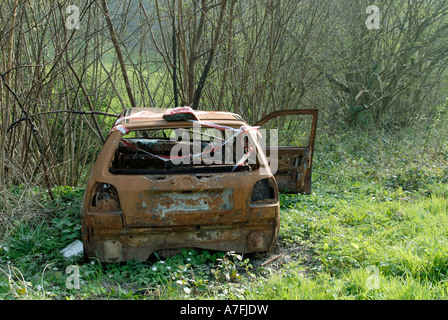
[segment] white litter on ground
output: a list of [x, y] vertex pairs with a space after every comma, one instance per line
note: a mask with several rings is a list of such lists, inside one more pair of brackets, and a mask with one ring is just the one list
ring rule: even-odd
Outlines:
[[83, 253], [83, 243], [81, 242], [82, 241], [76, 240], [63, 249], [61, 251], [64, 257], [68, 258], [79, 254]]

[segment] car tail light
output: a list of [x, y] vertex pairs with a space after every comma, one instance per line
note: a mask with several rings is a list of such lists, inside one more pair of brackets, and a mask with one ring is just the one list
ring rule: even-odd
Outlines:
[[94, 194], [91, 203], [91, 207], [97, 211], [119, 211], [121, 210], [118, 193], [115, 187], [109, 184], [100, 183], [95, 186]]
[[251, 203], [262, 201], [271, 200], [276, 201], [278, 198], [278, 194], [275, 192], [276, 188], [274, 187], [276, 183], [274, 179], [272, 178], [266, 178], [260, 180], [256, 182], [253, 188], [251, 199]]

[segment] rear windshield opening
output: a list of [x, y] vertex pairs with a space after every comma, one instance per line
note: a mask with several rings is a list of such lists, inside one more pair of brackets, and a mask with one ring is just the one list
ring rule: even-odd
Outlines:
[[122, 137], [111, 161], [109, 171], [114, 174], [175, 174], [198, 173], [239, 172], [256, 170], [259, 164], [256, 155], [256, 149], [250, 142], [245, 133], [229, 130], [222, 130], [211, 128], [185, 128], [181, 129], [172, 129], [154, 130], [132, 131]]

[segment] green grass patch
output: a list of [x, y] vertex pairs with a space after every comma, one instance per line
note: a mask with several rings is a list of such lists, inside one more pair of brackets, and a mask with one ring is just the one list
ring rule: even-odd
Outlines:
[[[64, 259], [59, 251], [72, 241], [80, 238], [79, 208], [83, 193], [83, 188], [59, 187], [53, 190], [57, 200], [51, 203], [45, 191], [37, 188], [14, 187], [2, 200], [8, 209], [1, 212], [3, 218], [10, 212], [13, 219], [2, 219], [0, 251], [0, 298], [7, 299], [282, 299], [288, 300], [307, 299], [447, 299], [448, 262], [447, 169], [446, 162], [447, 148], [443, 141], [427, 143], [425, 154], [420, 146], [411, 148], [415, 141], [400, 137], [368, 136], [353, 134], [351, 136], [321, 137], [317, 143], [313, 175], [313, 190], [311, 195], [281, 195], [281, 222], [279, 251], [283, 258], [282, 263], [271, 263], [261, 267], [260, 259], [235, 253], [188, 250], [164, 260], [155, 254], [150, 261], [133, 261], [115, 264], [102, 264], [97, 261], [84, 262], [82, 258]], [[13, 202], [21, 203], [25, 198], [41, 205], [27, 207], [35, 213], [19, 220], [17, 213], [12, 214]], [[67, 271], [69, 266], [75, 266], [79, 273], [79, 289], [67, 285], [71, 273]], [[288, 250], [297, 247], [306, 249], [286, 258]]]

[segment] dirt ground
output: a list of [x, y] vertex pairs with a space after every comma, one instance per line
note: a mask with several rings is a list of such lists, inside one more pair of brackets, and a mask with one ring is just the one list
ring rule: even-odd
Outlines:
[[308, 271], [316, 264], [315, 255], [312, 249], [306, 245], [302, 244], [292, 244], [279, 241], [272, 252], [267, 253], [264, 255], [260, 255], [256, 254], [248, 256], [255, 271], [262, 268], [271, 270], [273, 271], [282, 268], [284, 264], [287, 264], [293, 262], [297, 262], [303, 266], [304, 272]]

